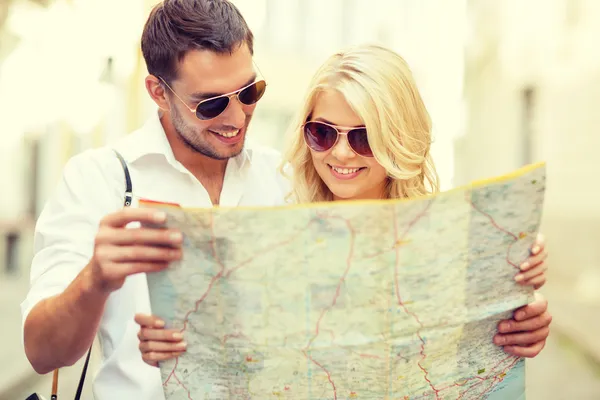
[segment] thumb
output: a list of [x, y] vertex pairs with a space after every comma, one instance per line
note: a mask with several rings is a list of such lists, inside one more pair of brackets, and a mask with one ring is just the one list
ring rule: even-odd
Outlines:
[[138, 314], [140, 313], [136, 314], [134, 319], [136, 323], [143, 327], [160, 328], [164, 328], [165, 324], [161, 319], [155, 316], [146, 314]]

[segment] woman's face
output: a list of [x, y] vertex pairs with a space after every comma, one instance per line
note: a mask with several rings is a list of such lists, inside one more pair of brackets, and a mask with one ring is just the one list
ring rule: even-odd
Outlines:
[[[366, 157], [358, 155], [350, 146], [347, 135], [341, 133], [333, 147], [328, 150], [320, 152], [310, 148], [313, 163], [316, 171], [332, 193], [335, 200], [380, 199], [384, 197], [387, 174], [385, 169], [378, 163], [374, 157]], [[317, 96], [315, 106], [312, 113], [311, 121], [320, 121], [334, 126], [343, 133], [354, 127], [364, 127], [364, 123], [354, 112], [340, 93], [334, 90], [327, 90], [322, 92]]]

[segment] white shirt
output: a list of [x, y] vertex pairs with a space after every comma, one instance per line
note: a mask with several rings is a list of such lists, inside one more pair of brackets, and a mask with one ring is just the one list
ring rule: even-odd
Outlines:
[[[133, 187], [133, 206], [137, 205], [140, 198], [179, 204], [184, 207], [211, 207], [212, 203], [207, 192], [197, 179], [176, 160], [167, 140], [159, 118], [156, 114], [143, 127], [118, 141], [114, 146], [88, 150], [72, 158], [65, 167], [62, 178], [55, 193], [46, 204], [37, 222], [34, 240], [34, 256], [31, 268], [31, 289], [21, 305], [23, 325], [32, 308], [41, 300], [61, 293], [89, 261], [93, 253], [94, 240], [101, 218], [123, 207], [125, 184], [123, 170], [112, 149], [119, 151], [128, 163]], [[102, 361], [93, 383], [93, 390], [96, 400], [131, 399], [164, 400], [161, 377], [158, 369], [143, 363], [138, 346], [137, 332], [139, 328], [133, 319], [136, 313], [151, 313], [146, 275], [140, 274], [128, 278], [122, 288], [110, 295], [99, 327], [98, 336], [101, 345]], [[283, 204], [287, 188], [284, 179], [277, 171], [281, 156], [274, 150], [248, 144], [240, 155], [228, 161], [220, 201], [221, 206], [253, 205], [268, 206]]]

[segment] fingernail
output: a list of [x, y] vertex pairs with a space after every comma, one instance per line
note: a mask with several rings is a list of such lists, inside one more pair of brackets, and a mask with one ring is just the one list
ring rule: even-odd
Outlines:
[[179, 340], [183, 339], [183, 335], [181, 333], [175, 332], [177, 333], [173, 333], [172, 337], [177, 340]]
[[182, 254], [180, 250], [171, 250], [169, 256], [175, 259], [177, 259], [181, 258]]
[[517, 312], [515, 316], [515, 317], [517, 320], [521, 320], [525, 318], [525, 316], [526, 316], [524, 312]]
[[504, 322], [500, 324], [499, 330], [504, 331], [509, 331], [511, 327], [511, 326], [510, 322]]
[[515, 276], [515, 280], [516, 282], [520, 282], [524, 280], [524, 276], [523, 274], [519, 274]]
[[523, 271], [524, 271], [530, 268], [530, 264], [527, 262], [526, 262], [522, 264], [520, 268], [522, 272]]
[[539, 253], [540, 249], [540, 247], [536, 245], [536, 246], [533, 247], [532, 252], [535, 255]]
[[495, 344], [500, 345], [501, 345], [505, 342], [505, 338], [503, 336], [497, 335], [494, 338], [494, 340]]
[[187, 347], [187, 343], [185, 342], [180, 342], [177, 347], [183, 349], [185, 349]]
[[159, 320], [155, 321], [155, 324], [154, 324], [156, 328], [164, 328], [165, 326], [165, 322], [161, 320]]
[[157, 222], [164, 222], [166, 219], [166, 213], [161, 211], [160, 212], [156, 212], [154, 215], [154, 220]]
[[183, 238], [182, 234], [179, 232], [174, 232], [176, 233], [171, 233], [170, 238], [171, 241], [176, 242], [180, 242]]

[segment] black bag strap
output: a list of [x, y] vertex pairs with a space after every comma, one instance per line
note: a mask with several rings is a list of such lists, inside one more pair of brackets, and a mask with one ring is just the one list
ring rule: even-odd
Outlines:
[[89, 361], [92, 349], [92, 345], [91, 345], [87, 353], [86, 359], [84, 365], [80, 378], [75, 396], [75, 400], [80, 400], [82, 393], [83, 388], [88, 367], [89, 363]]
[[[126, 162], [119, 152], [115, 150], [113, 150], [120, 162], [122, 166], [124, 174], [125, 182], [124, 204], [125, 208], [131, 206], [133, 193], [132, 187], [132, 183], [128, 167]], [[78, 386], [75, 397], [75, 400], [80, 400], [82, 394], [83, 388], [91, 354], [92, 346], [89, 347], [86, 358], [80, 378]]]
[[132, 187], [132, 183], [127, 164], [126, 162], [119, 152], [113, 149], [122, 166], [124, 172], [125, 182], [125, 197], [124, 206], [127, 207], [131, 206], [133, 193]]

